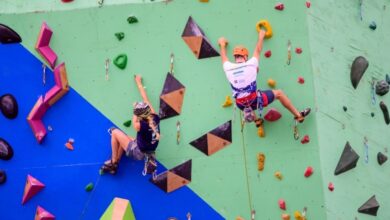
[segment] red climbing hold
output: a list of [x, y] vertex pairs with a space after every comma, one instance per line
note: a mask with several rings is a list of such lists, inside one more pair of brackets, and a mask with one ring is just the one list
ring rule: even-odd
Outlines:
[[310, 1], [306, 1], [306, 7], [309, 8], [311, 7], [311, 2]]
[[310, 136], [306, 135], [301, 139], [301, 143], [304, 144], [311, 142], [310, 141], [309, 137]]
[[297, 54], [301, 54], [302, 53], [302, 49], [300, 48], [296, 48], [295, 51]]
[[278, 110], [274, 108], [270, 108], [267, 112], [264, 117], [264, 119], [271, 122], [276, 121], [282, 117], [282, 116], [278, 111]]
[[282, 3], [278, 3], [277, 5], [276, 3], [275, 9], [278, 10], [282, 11], [284, 8], [284, 4]]
[[271, 50], [267, 50], [264, 54], [265, 57], [267, 58], [271, 57], [272, 54]]
[[306, 168], [304, 175], [306, 177], [310, 177], [313, 173], [313, 168], [310, 166]]
[[303, 84], [304, 84], [305, 81], [303, 77], [298, 77], [298, 83]]
[[62, 2], [67, 3], [74, 1], [72, 0], [61, 0]]
[[331, 191], [335, 190], [334, 189], [334, 185], [331, 181], [328, 185], [328, 189]]
[[280, 201], [278, 201], [280, 209], [285, 210], [286, 210], [286, 205], [285, 200], [281, 199], [278, 200]]

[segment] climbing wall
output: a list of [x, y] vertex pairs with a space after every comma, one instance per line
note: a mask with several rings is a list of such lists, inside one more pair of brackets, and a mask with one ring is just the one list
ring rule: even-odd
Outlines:
[[[371, 3], [363, 1], [363, 21], [360, 21], [359, 3], [339, 3], [335, 1], [313, 1], [310, 9], [302, 0], [293, 2], [284, 1], [284, 11], [274, 10], [275, 2], [253, 1], [232, 1], [210, 0], [209, 4], [193, 0], [173, 1], [105, 1], [100, 9], [97, 3], [79, 0], [66, 4], [53, 0], [48, 3], [38, 2], [30, 5], [19, 1], [0, 3], [0, 22], [11, 27], [23, 37], [22, 45], [39, 59], [34, 47], [42, 22], [46, 21], [54, 33], [50, 44], [60, 60], [66, 61], [69, 83], [74, 90], [103, 115], [130, 135], [135, 136], [134, 130], [121, 125], [131, 117], [132, 102], [140, 100], [133, 78], [133, 74], [142, 74], [145, 87], [156, 110], [170, 63], [170, 54], [174, 53], [174, 75], [186, 88], [181, 115], [161, 121], [162, 138], [157, 153], [157, 160], [167, 168], [172, 168], [192, 158], [192, 178], [188, 186], [167, 194], [157, 194], [155, 201], [170, 200], [167, 212], [157, 210], [155, 217], [145, 214], [139, 219], [166, 219], [171, 215], [183, 220], [189, 211], [180, 198], [187, 197], [190, 204], [199, 208], [193, 211], [191, 219], [235, 219], [238, 215], [248, 220], [255, 209], [257, 219], [279, 219], [283, 212], [292, 215], [307, 206], [307, 219], [369, 219], [370, 217], [357, 212], [358, 208], [374, 194], [381, 206], [378, 212], [378, 219], [386, 219], [390, 217], [386, 210], [389, 205], [389, 191], [385, 187], [390, 182], [388, 165], [378, 166], [375, 156], [379, 150], [387, 155], [384, 148], [389, 139], [384, 134], [387, 127], [379, 107], [379, 101], [388, 97], [377, 98], [376, 105], [371, 105], [370, 77], [384, 78], [387, 67], [385, 50], [389, 45], [385, 29], [389, 14], [383, 7], [386, 1]], [[239, 110], [222, 107], [225, 96], [230, 95], [230, 88], [224, 75], [219, 57], [198, 60], [180, 36], [190, 15], [202, 29], [212, 45], [217, 48], [217, 39], [224, 35], [229, 41], [229, 54], [235, 44], [243, 44], [253, 51], [257, 37], [255, 25], [260, 19], [267, 19], [272, 25], [274, 36], [264, 42], [263, 51], [272, 50], [270, 59], [261, 54], [258, 86], [268, 90], [267, 80], [271, 78], [276, 81], [276, 88], [284, 91], [298, 109], [312, 106], [312, 113], [303, 124], [298, 125], [300, 138], [307, 134], [311, 141], [304, 145], [293, 137], [293, 116], [277, 102], [271, 105], [282, 113], [282, 118], [275, 122], [265, 122], [266, 138], [259, 138], [253, 124], [246, 125], [241, 133]], [[77, 216], [88, 220], [94, 210], [102, 214], [115, 196], [124, 196], [131, 201], [136, 216], [147, 208], [142, 205], [150, 193], [162, 193], [138, 172], [141, 165], [125, 160], [119, 177], [102, 176], [94, 195], [72, 204], [65, 204], [66, 208], [74, 211], [68, 215], [53, 206], [46, 208], [59, 219]], [[189, 143], [193, 141], [229, 120], [232, 120], [232, 143], [208, 157]], [[94, 146], [98, 156], [93, 154], [77, 155], [78, 163], [94, 162], [94, 166], [80, 166], [79, 171], [65, 171], [68, 178], [82, 174], [85, 179], [78, 187], [84, 187], [88, 180], [95, 178], [99, 162], [103, 162], [109, 151], [109, 141], [107, 137]], [[336, 177], [332, 174], [347, 140], [361, 157], [356, 168]], [[356, 56], [365, 56], [371, 63], [356, 91], [349, 81], [350, 66]], [[20, 177], [8, 180], [7, 185], [12, 191], [2, 191], [3, 195], [11, 196], [11, 192], [22, 194], [25, 176], [19, 173]], [[123, 188], [125, 181], [149, 185], [143, 196]], [[18, 202], [7, 207], [22, 216], [34, 215], [35, 207], [21, 207]], [[127, 66], [123, 71], [111, 64], [115, 57], [123, 53], [128, 54]], [[55, 183], [52, 169], [47, 169], [39, 174], [39, 179], [48, 178], [46, 188]], [[260, 151], [265, 155], [265, 169], [259, 173], [257, 156]], [[364, 136], [368, 138], [369, 152], [368, 164], [364, 162]], [[291, 64], [287, 65], [287, 41], [291, 42]], [[0, 160], [0, 168], [12, 173], [9, 163]], [[20, 90], [16, 85], [6, 84], [0, 91], [6, 93], [7, 89]], [[311, 177], [303, 177], [308, 165], [315, 169]], [[135, 15], [140, 22], [131, 24], [126, 21], [129, 15]], [[178, 120], [181, 124], [179, 145], [176, 139], [176, 126]], [[87, 140], [95, 135], [84, 132], [76, 138]], [[41, 149], [37, 160], [54, 153]], [[341, 30], [336, 24], [342, 20], [351, 31]], [[374, 32], [367, 27], [374, 19], [379, 27]], [[286, 201], [286, 211], [281, 210], [278, 205], [279, 198]], [[119, 42], [115, 36], [115, 32], [124, 32], [125, 38]], [[109, 73], [106, 81], [105, 60], [110, 58]], [[327, 188], [329, 182], [334, 182], [335, 190], [331, 193]], [[8, 56], [5, 45], [0, 51], [0, 57]], [[284, 178], [280, 181], [273, 175], [279, 170]], [[112, 197], [104, 196], [104, 202], [98, 199], [106, 194], [106, 187]], [[6, 219], [19, 219], [18, 215], [10, 214]], [[65, 111], [67, 107], [63, 104], [55, 108]], [[100, 115], [91, 114], [90, 118], [101, 119]], [[298, 77], [303, 77], [305, 84], [298, 83]], [[48, 189], [45, 197], [54, 198]], [[295, 53], [296, 48], [302, 48], [302, 54]], [[204, 215], [197, 212], [206, 206]], [[36, 202], [45, 201], [43, 194]], [[39, 77], [43, 73], [39, 70], [34, 70]], [[0, 127], [1, 136], [6, 128]], [[67, 132], [73, 132], [70, 125]], [[25, 128], [26, 135], [32, 135]], [[344, 104], [348, 110], [343, 112]], [[68, 187], [70, 191], [77, 187]]]

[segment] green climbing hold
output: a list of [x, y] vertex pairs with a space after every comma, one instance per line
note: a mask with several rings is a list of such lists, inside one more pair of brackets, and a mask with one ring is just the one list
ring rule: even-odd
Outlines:
[[138, 19], [134, 16], [129, 16], [127, 19], [128, 23], [132, 24], [133, 23], [137, 23], [138, 21]]
[[345, 106], [343, 106], [343, 110], [346, 112], [347, 111], [347, 107]]
[[375, 22], [376, 21], [372, 21], [369, 26], [370, 29], [372, 30], [376, 30], [377, 26]]
[[129, 120], [125, 122], [122, 124], [126, 127], [130, 127], [131, 126], [131, 122], [133, 121]]
[[93, 190], [94, 186], [94, 185], [92, 182], [90, 183], [85, 187], [85, 191], [89, 192]]
[[126, 35], [122, 32], [119, 32], [115, 33], [115, 35], [120, 42], [125, 36]]
[[125, 69], [125, 68], [127, 64], [127, 55], [123, 54], [121, 54], [117, 56], [114, 60], [115, 61], [113, 61], [116, 66], [121, 69]]

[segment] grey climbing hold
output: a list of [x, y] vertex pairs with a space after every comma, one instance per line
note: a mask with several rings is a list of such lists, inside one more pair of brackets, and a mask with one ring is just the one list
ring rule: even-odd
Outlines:
[[5, 183], [6, 181], [6, 174], [4, 170], [0, 170], [0, 185]]
[[388, 93], [389, 91], [389, 85], [386, 80], [380, 80], [382, 81], [378, 81], [376, 84], [375, 90], [376, 94], [382, 96]]
[[375, 195], [374, 195], [359, 208], [358, 211], [360, 213], [369, 214], [367, 215], [377, 216], [377, 212], [380, 206], [375, 197]]
[[368, 61], [364, 58], [365, 57], [360, 56], [356, 58], [355, 59], [352, 65], [350, 77], [351, 78], [351, 82], [354, 88], [356, 89], [362, 77], [369, 65]]
[[5, 117], [9, 119], [13, 119], [17, 117], [18, 113], [18, 105], [16, 100], [13, 95], [9, 94], [6, 94], [0, 97], [0, 107], [1, 111]]
[[376, 30], [377, 26], [375, 21], [372, 21], [369, 26], [370, 29], [372, 30]]
[[390, 118], [388, 110], [386, 105], [382, 100], [380, 103], [380, 107], [383, 113], [385, 122], [387, 125], [390, 123]]
[[7, 141], [2, 138], [0, 138], [0, 159], [6, 160], [10, 160], [13, 156], [13, 150], [12, 148]]
[[350, 142], [347, 142], [340, 158], [336, 168], [334, 172], [335, 175], [338, 175], [342, 173], [352, 169], [356, 167], [357, 162], [359, 158], [359, 156], [352, 148], [349, 143]]
[[378, 164], [380, 165], [384, 164], [387, 160], [388, 158], [387, 156], [380, 152], [378, 152], [377, 157]]
[[390, 77], [387, 73], [386, 75], [386, 81], [389, 85], [390, 83]]

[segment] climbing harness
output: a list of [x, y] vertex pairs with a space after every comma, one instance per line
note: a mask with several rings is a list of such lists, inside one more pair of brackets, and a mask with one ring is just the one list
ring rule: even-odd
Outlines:
[[177, 133], [176, 139], [177, 141], [177, 145], [181, 144], [180, 143], [180, 121], [177, 121], [176, 125]]
[[174, 65], [174, 55], [175, 54], [171, 53], [170, 58], [170, 72], [173, 76], [174, 73], [173, 71]]
[[109, 79], [109, 65], [110, 59], [106, 59], [105, 62], [105, 78], [107, 82]]
[[287, 64], [290, 65], [291, 63], [291, 42], [292, 41], [288, 40], [288, 55]]
[[142, 175], [145, 176], [148, 174], [150, 174], [152, 175], [152, 179], [155, 180], [157, 177], [157, 162], [155, 158], [155, 153], [153, 152], [147, 152], [149, 153], [145, 153], [145, 159], [144, 168], [142, 172]]
[[293, 120], [296, 122], [294, 122], [293, 131], [293, 135], [295, 140], [298, 140], [299, 138], [298, 123], [298, 121], [297, 120]]
[[365, 149], [364, 148], [365, 155], [364, 160], [367, 165], [369, 158], [368, 152], [369, 148], [369, 147], [367, 143], [368, 141], [367, 137], [364, 137], [364, 141], [363, 141]]
[[375, 105], [376, 103], [375, 89], [375, 85], [376, 81], [373, 77], [370, 83], [371, 83], [371, 99], [372, 105]]

